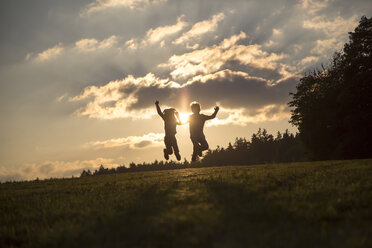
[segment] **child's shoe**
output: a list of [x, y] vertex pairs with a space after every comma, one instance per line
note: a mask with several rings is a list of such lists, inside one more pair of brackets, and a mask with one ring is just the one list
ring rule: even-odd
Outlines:
[[181, 155], [179, 153], [175, 153], [176, 158], [179, 162], [181, 159]]
[[202, 154], [202, 150], [200, 149], [198, 152], [198, 156], [200, 156], [201, 158]]
[[167, 149], [163, 149], [164, 155], [164, 157], [167, 161], [169, 159], [169, 155]]

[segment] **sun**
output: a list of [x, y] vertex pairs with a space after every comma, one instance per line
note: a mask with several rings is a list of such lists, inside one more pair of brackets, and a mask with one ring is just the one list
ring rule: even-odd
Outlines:
[[190, 114], [183, 113], [179, 113], [180, 119], [182, 120], [179, 120], [183, 123], [187, 122], [189, 115]]

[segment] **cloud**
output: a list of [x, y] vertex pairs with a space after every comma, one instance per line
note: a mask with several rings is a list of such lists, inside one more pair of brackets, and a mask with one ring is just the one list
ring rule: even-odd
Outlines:
[[301, 0], [299, 3], [302, 8], [307, 11], [307, 13], [311, 14], [312, 15], [316, 14], [319, 11], [323, 9], [328, 6], [329, 0]]
[[160, 41], [165, 37], [179, 32], [188, 25], [188, 23], [182, 20], [183, 16], [181, 16], [177, 18], [177, 23], [173, 25], [164, 26], [156, 27], [158, 28], [148, 30], [146, 34], [146, 38], [145, 41], [151, 43], [159, 42]]
[[133, 50], [135, 50], [139, 47], [141, 47], [145, 46], [149, 44], [152, 44], [160, 42], [161, 47], [162, 47], [166, 44], [165, 43], [164, 39], [169, 36], [176, 34], [181, 31], [187, 26], [188, 26], [188, 23], [182, 20], [185, 17], [182, 15], [177, 18], [177, 23], [172, 25], [159, 26], [159, 27], [153, 29], [153, 28], [149, 29], [146, 33], [146, 34], [145, 38], [141, 41], [137, 39], [131, 39], [129, 40], [125, 43], [127, 47]]
[[[267, 105], [263, 107], [250, 112], [244, 108], [222, 108], [217, 118], [213, 119], [205, 124], [208, 126], [215, 126], [234, 125], [245, 126], [251, 123], [257, 123], [269, 121], [275, 121], [283, 119], [287, 119], [290, 117], [290, 113], [286, 104], [279, 105], [275, 104], [270, 104], [272, 105]], [[208, 112], [212, 112], [211, 108]]]
[[349, 18], [344, 18], [340, 16], [335, 17], [330, 20], [323, 16], [316, 16], [308, 20], [304, 20], [303, 26], [304, 28], [309, 29], [322, 30], [327, 36], [328, 37], [334, 37], [336, 38], [340, 36], [345, 36], [349, 31], [353, 30], [356, 25], [358, 24], [358, 19], [360, 18], [356, 15], [354, 15]]
[[326, 53], [333, 47], [341, 47], [343, 43], [339, 40], [335, 38], [330, 38], [332, 39], [318, 40], [316, 41], [316, 45], [311, 51], [312, 54], [317, 55], [322, 55]]
[[137, 49], [139, 44], [137, 40], [135, 39], [131, 39], [127, 41], [126, 41], [125, 45], [129, 48], [133, 50], [136, 50]]
[[180, 37], [176, 40], [175, 39], [174, 44], [182, 44], [199, 37], [204, 34], [210, 32], [214, 32], [217, 28], [218, 23], [224, 19], [225, 17], [226, 16], [222, 13], [217, 13], [219, 14], [213, 15], [211, 19], [195, 23], [190, 30], [186, 32]]
[[100, 41], [93, 38], [91, 39], [83, 39], [76, 41], [73, 47], [69, 46], [65, 47], [61, 42], [53, 47], [39, 53], [35, 57], [32, 53], [28, 53], [25, 58], [25, 61], [31, 61], [42, 62], [51, 60], [55, 59], [63, 54], [67, 56], [73, 54], [74, 51], [83, 52], [94, 52], [98, 50], [108, 49], [113, 48], [118, 44], [118, 37], [114, 35]]
[[257, 44], [249, 45], [238, 45], [237, 43], [247, 37], [244, 32], [240, 32], [240, 34], [232, 36], [223, 40], [220, 44], [183, 54], [170, 57], [167, 63], [160, 64], [159, 67], [167, 68], [168, 67], [172, 69], [170, 75], [176, 80], [188, 78], [202, 73], [203, 75], [215, 72], [225, 67], [230, 63], [239, 63], [239, 64], [253, 67], [257, 69], [265, 69], [274, 70], [278, 65], [277, 61], [284, 58], [284, 54], [269, 53], [262, 50], [262, 46]]
[[163, 143], [164, 134], [158, 133], [149, 133], [142, 136], [132, 136], [121, 138], [112, 139], [103, 141], [95, 141], [86, 143], [84, 146], [86, 148], [100, 149], [107, 148], [124, 147], [128, 147], [132, 149], [142, 149], [146, 148], [151, 147], [161, 146]]
[[98, 158], [91, 160], [78, 160], [69, 162], [63, 161], [46, 161], [42, 163], [36, 163], [26, 164], [18, 168], [0, 167], [0, 181], [23, 180], [30, 180], [38, 178], [40, 179], [51, 178], [59, 178], [64, 177], [79, 176], [83, 169], [88, 170], [88, 169], [92, 171], [98, 168], [102, 164], [107, 168], [120, 166], [116, 163], [115, 163], [113, 159], [107, 158]]
[[131, 9], [138, 9], [143, 8], [152, 4], [158, 4], [156, 3], [166, 2], [166, 0], [96, 0], [96, 1], [90, 4], [84, 9], [82, 13], [84, 14], [88, 14], [105, 10], [105, 9], [112, 8], [123, 7]]
[[300, 61], [300, 64], [303, 65], [309, 64], [313, 64], [320, 59], [318, 58], [320, 57], [313, 56], [309, 56], [305, 58]]
[[316, 40], [316, 44], [311, 51], [312, 54], [320, 55], [325, 54], [335, 48], [341, 49], [344, 42], [343, 37], [358, 24], [358, 16], [354, 15], [349, 18], [343, 18], [339, 16], [331, 20], [327, 20], [324, 16], [317, 16], [310, 19], [304, 21], [303, 26], [304, 28], [322, 31], [326, 36], [322, 39]]
[[[59, 44], [40, 53], [35, 57], [35, 61], [41, 62], [49, 60], [56, 57], [61, 54], [64, 50], [63, 45], [64, 44], [60, 43]], [[26, 60], [29, 60], [31, 56], [31, 54], [29, 54], [26, 56]]]
[[75, 49], [85, 52], [90, 52], [95, 51], [99, 49], [104, 49], [111, 48], [116, 45], [118, 41], [118, 37], [114, 35], [110, 37], [101, 41], [99, 41], [95, 39], [82, 39], [76, 42], [75, 43]]
[[79, 115], [86, 115], [92, 118], [107, 119], [125, 118], [140, 119], [145, 119], [150, 118], [153, 114], [153, 110], [148, 108], [136, 109], [130, 108], [139, 100], [136, 95], [139, 89], [144, 88], [157, 88], [164, 89], [178, 87], [176, 83], [171, 82], [167, 79], [161, 79], [150, 73], [145, 76], [136, 78], [134, 76], [130, 75], [121, 80], [112, 81], [102, 87], [92, 86], [85, 88], [83, 93], [77, 96], [70, 98], [70, 102], [74, 102], [86, 99], [94, 99], [89, 101], [87, 105], [76, 112]]
[[65, 98], [66, 100], [67, 94], [66, 92], [65, 94], [64, 94], [60, 96], [55, 99], [56, 102], [62, 102]]

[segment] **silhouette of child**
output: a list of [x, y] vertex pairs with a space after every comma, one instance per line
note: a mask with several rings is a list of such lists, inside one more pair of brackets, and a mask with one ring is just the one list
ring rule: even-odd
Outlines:
[[197, 160], [197, 156], [202, 156], [203, 151], [208, 149], [210, 147], [209, 146], [205, 138], [205, 136], [203, 132], [205, 121], [215, 118], [219, 109], [218, 105], [214, 108], [215, 110], [213, 114], [209, 116], [208, 115], [200, 114], [201, 107], [200, 103], [194, 101], [190, 105], [193, 114], [189, 116], [188, 123], [189, 121], [190, 137], [193, 144], [193, 148], [192, 161], [196, 161]]
[[182, 160], [180, 156], [176, 138], [175, 136], [176, 134], [176, 126], [181, 124], [179, 120], [180, 120], [179, 113], [173, 108], [166, 109], [162, 112], [159, 106], [159, 101], [155, 101], [157, 112], [161, 117], [164, 121], [165, 134], [164, 141], [166, 147], [167, 148], [163, 149], [164, 154], [164, 158], [167, 160], [169, 159], [169, 155], [173, 154], [173, 150], [178, 161]]

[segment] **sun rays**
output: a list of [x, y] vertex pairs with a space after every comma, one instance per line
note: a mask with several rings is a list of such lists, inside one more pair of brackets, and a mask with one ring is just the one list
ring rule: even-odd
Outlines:
[[179, 113], [180, 119], [180, 120], [182, 123], [186, 123], [188, 120], [189, 114], [183, 113]]

